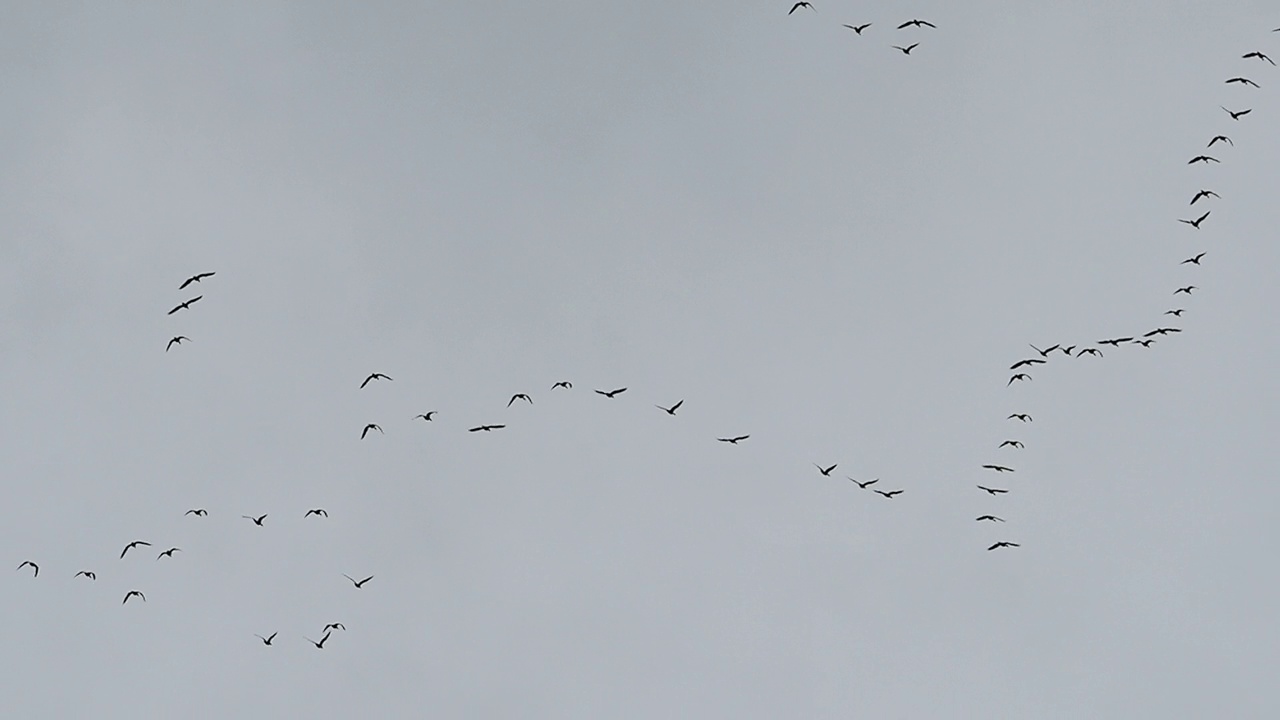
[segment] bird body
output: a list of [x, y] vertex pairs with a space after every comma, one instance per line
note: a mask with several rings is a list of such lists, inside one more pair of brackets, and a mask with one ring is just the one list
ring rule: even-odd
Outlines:
[[185, 515], [195, 515], [199, 517], [207, 516], [207, 511], [202, 508], [196, 508], [186, 511]]
[[1005, 522], [1005, 520], [997, 516], [991, 515], [983, 515], [974, 519], [978, 521]]
[[194, 303], [200, 300], [204, 296], [200, 295], [181, 303], [166, 313], [172, 315], [180, 310], [187, 309]]
[[891, 46], [895, 49], [898, 49], [906, 55], [910, 55], [911, 51], [919, 45], [919, 43], [914, 43], [906, 47], [896, 46], [897, 45]]
[[1209, 197], [1220, 198], [1220, 197], [1216, 192], [1209, 190], [1204, 190], [1202, 189], [1194, 195], [1189, 205], [1193, 205], [1200, 199]]
[[718, 441], [735, 445], [744, 440], [749, 438], [749, 435], [744, 435], [728, 438], [717, 438]]
[[604, 396], [610, 398], [614, 398], [619, 394], [626, 391], [628, 389], [625, 387], [606, 392], [598, 389], [595, 390], [596, 393]]
[[998, 548], [1017, 547], [1021, 546], [1017, 543], [1010, 542], [1004, 541], [1000, 541], [988, 547], [988, 551], [993, 550]]
[[188, 278], [179, 286], [180, 290], [184, 289], [192, 283], [201, 282], [202, 279], [214, 276], [216, 272], [206, 272], [204, 273], [199, 273]]
[[185, 336], [175, 336], [169, 340], [166, 346], [166, 351], [167, 353], [174, 344], [181, 345], [182, 342], [191, 340]]
[[242, 518], [246, 519], [250, 519], [256, 525], [261, 527], [264, 526], [263, 523], [268, 514], [264, 514], [264, 515], [256, 517], [246, 515], [242, 515]]
[[468, 429], [468, 432], [478, 432], [480, 431], [489, 432], [496, 429], [501, 429], [507, 427], [503, 424], [495, 424], [491, 425], [482, 425]]
[[1194, 289], [1198, 289], [1197, 286], [1190, 285], [1188, 286], [1182, 287], [1175, 290], [1174, 294], [1186, 294], [1190, 295]]
[[997, 488], [992, 488], [980, 485], [975, 486], [993, 495], [1002, 494], [1006, 494], [1010, 490]]
[[1179, 219], [1179, 222], [1190, 225], [1196, 229], [1199, 229], [1200, 224], [1210, 215], [1211, 211], [1207, 211], [1195, 220]]
[[997, 472], [1013, 472], [1015, 471], [1011, 468], [1004, 466], [992, 464], [988, 464], [981, 467], [985, 469], [990, 469]]
[[891, 499], [897, 495], [902, 494], [905, 490], [900, 489], [896, 490], [889, 491], [877, 490], [873, 491], [888, 499]]
[[123, 549], [119, 557], [123, 559], [129, 550], [139, 546], [151, 546], [151, 543], [139, 540], [128, 543]]
[[553, 384], [552, 388], [553, 390], [558, 388], [571, 389], [572, 387], [572, 383], [567, 381], [560, 381]]
[[1015, 381], [1027, 381], [1032, 380], [1031, 376], [1025, 373], [1017, 373], [1012, 376], [1008, 382], [1007, 386], [1011, 385]]
[[860, 482], [852, 478], [847, 478], [863, 489], [867, 489], [871, 485], [876, 483], [880, 480], [878, 478], [868, 481], [864, 482]]
[[177, 547], [172, 547], [167, 550], [162, 552], [157, 556], [156, 561], [163, 557], [173, 558], [173, 553], [181, 551], [181, 548]]
[[307, 511], [304, 515], [304, 518], [314, 515], [319, 516], [328, 517], [327, 511], [322, 508], [316, 508]]
[[122, 604], [126, 604], [131, 597], [137, 597], [146, 602], [145, 595], [141, 592], [136, 590], [132, 590], [127, 592], [122, 601]]
[[860, 25], [856, 26], [854, 25], [844, 24], [843, 27], [853, 30], [856, 34], [861, 35], [862, 31], [866, 29], [872, 25], [872, 23], [867, 23]]
[[669, 407], [664, 407], [660, 405], [655, 405], [657, 408], [662, 410], [668, 414], [674, 416], [679, 407], [681, 407], [684, 401], [683, 399], [682, 399], [673, 405]]
[[360, 384], [360, 389], [362, 389], [374, 380], [386, 380], [391, 381], [394, 379], [384, 374], [376, 372], [371, 374]]
[[1242, 55], [1242, 59], [1257, 58], [1266, 61], [1274, 66], [1277, 64], [1263, 52], [1255, 51]]
[[24, 567], [30, 566], [33, 570], [33, 577], [38, 577], [39, 571], [39, 565], [31, 561], [27, 560], [22, 562], [15, 570], [20, 570]]
[[428, 412], [416, 415], [413, 419], [417, 419], [421, 418], [425, 421], [432, 421], [435, 414], [437, 414], [437, 411], [428, 411]]
[[798, 9], [802, 7], [806, 7], [816, 12], [816, 9], [808, 2], [803, 0], [799, 2], [796, 2], [788, 13], [789, 16]]
[[1202, 155], [1198, 155], [1189, 160], [1187, 164], [1206, 163], [1212, 162], [1215, 163], [1220, 163], [1220, 161], [1212, 156]]
[[356, 588], [362, 588], [364, 584], [371, 580], [375, 576], [369, 576], [363, 579], [358, 581], [348, 575], [347, 576], [344, 572], [344, 576], [352, 582]]
[[1015, 413], [1008, 416], [1007, 419], [1015, 419], [1019, 420], [1024, 423], [1033, 421], [1033, 418], [1029, 414], [1021, 413]]
[[936, 25], [929, 22], [918, 19], [914, 19], [903, 23], [896, 28], [899, 30], [914, 26], [915, 27], [927, 27], [936, 29]]
[[1020, 449], [1024, 448], [1024, 444], [1019, 441], [1015, 440], [1004, 440], [998, 447], [998, 449], [1008, 446]]
[[255, 634], [255, 636], [262, 640], [264, 645], [271, 646], [274, 639], [278, 634], [278, 632], [273, 632], [270, 636], [266, 637], [259, 635]]
[[1232, 119], [1237, 121], [1243, 116], [1252, 112], [1251, 108], [1239, 111], [1233, 111], [1226, 108], [1222, 106], [1219, 106], [1230, 115]]
[[518, 399], [526, 401], [530, 404], [534, 403], [533, 402], [530, 396], [524, 393], [518, 393], [513, 395], [510, 399], [507, 407], [509, 407]]
[[823, 476], [830, 476], [831, 472], [838, 466], [834, 464], [824, 469], [822, 466], [815, 463], [815, 466], [820, 472]]
[[363, 440], [371, 430], [377, 430], [381, 434], [385, 434], [379, 425], [372, 423], [368, 423], [363, 429], [361, 435], [361, 439]]
[[1225, 81], [1225, 84], [1240, 84], [1250, 86], [1259, 89], [1260, 85], [1250, 79], [1243, 77], [1233, 77]]

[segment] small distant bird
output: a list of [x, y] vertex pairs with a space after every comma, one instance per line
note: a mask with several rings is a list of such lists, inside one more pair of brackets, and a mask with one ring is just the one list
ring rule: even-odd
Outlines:
[[346, 630], [345, 626], [341, 623], [330, 623], [325, 626], [322, 631], [326, 633], [334, 629], [340, 629], [344, 631]]
[[530, 396], [524, 393], [518, 393], [513, 395], [510, 399], [507, 407], [509, 407], [518, 399], [526, 401], [530, 404], [533, 404]]
[[1074, 345], [1061, 348], [1061, 352], [1068, 357], [1072, 356], [1072, 351], [1078, 346]]
[[867, 23], [857, 26], [845, 24], [843, 26], [856, 32], [856, 34], [861, 35], [862, 31], [871, 26], [873, 23]]
[[191, 340], [185, 336], [175, 336], [167, 343], [166, 348], [167, 353], [171, 347], [176, 344], [180, 346], [182, 342]]
[[919, 45], [919, 43], [914, 43], [906, 47], [902, 47], [894, 45], [893, 48], [902, 51], [904, 54], [909, 55], [913, 49]]
[[1204, 190], [1202, 189], [1193, 196], [1193, 198], [1189, 204], [1193, 205], [1200, 199], [1209, 197], [1220, 198], [1220, 197], [1217, 193], [1210, 190]]
[[749, 435], [743, 435], [729, 438], [717, 438], [718, 441], [736, 445], [741, 441], [749, 438]]
[[360, 385], [360, 389], [362, 389], [372, 381], [375, 380], [384, 380], [392, 381], [392, 378], [382, 373], [375, 372], [370, 374]]
[[606, 392], [598, 389], [594, 392], [609, 398], [613, 398], [619, 394], [628, 390], [625, 387]]
[[1097, 342], [1100, 344], [1108, 344], [1118, 348], [1119, 344], [1132, 341], [1135, 338], [1131, 337], [1123, 337], [1121, 338], [1117, 338], [1099, 341]]
[[29, 560], [21, 563], [15, 570], [20, 570], [24, 567], [29, 566], [33, 569], [33, 577], [38, 577], [39, 569], [39, 565]]
[[977, 485], [976, 487], [989, 493], [993, 495], [1001, 494], [1005, 494], [1009, 492], [1007, 489], [991, 488], [985, 486]]
[[1179, 333], [1183, 331], [1179, 328], [1165, 327], [1161, 327], [1144, 334], [1143, 338], [1147, 338], [1158, 335], [1163, 336], [1172, 333]]
[[307, 511], [304, 515], [304, 518], [314, 515], [318, 516], [322, 516], [326, 518], [329, 516], [326, 510], [322, 508], [316, 508]]
[[120, 558], [123, 559], [129, 550], [139, 546], [151, 546], [151, 543], [139, 540], [128, 543], [123, 549]]
[[271, 646], [274, 639], [278, 634], [278, 632], [273, 632], [269, 637], [265, 637], [256, 634], [254, 635], [263, 641], [264, 645]]
[[1194, 164], [1198, 162], [1203, 163], [1207, 163], [1211, 162], [1216, 163], [1220, 163], [1220, 161], [1212, 156], [1203, 155], [1199, 155], [1192, 158], [1187, 164]]
[[1174, 292], [1175, 296], [1177, 294], [1184, 293], [1190, 295], [1194, 289], [1198, 289], [1197, 286], [1191, 285], [1179, 288]]
[[895, 496], [903, 493], [905, 490], [899, 489], [897, 490], [888, 491], [878, 490], [873, 490], [878, 494], [882, 495], [888, 499], [892, 499]]
[[1180, 264], [1191, 264], [1200, 265], [1200, 260], [1208, 253], [1204, 252], [1201, 252], [1196, 255], [1181, 262]]
[[491, 425], [482, 425], [468, 429], [468, 432], [476, 432], [480, 431], [489, 432], [498, 429], [502, 429], [506, 427], [504, 424], [495, 424]]
[[1135, 342], [1145, 348], [1148, 348], [1157, 341], [1153, 339], [1146, 339], [1142, 340], [1139, 340]]
[[1005, 466], [990, 464], [981, 466], [985, 469], [990, 469], [999, 472], [1014, 472], [1013, 469]]
[[203, 273], [199, 273], [190, 277], [183, 282], [179, 287], [180, 290], [184, 289], [192, 283], [201, 282], [202, 279], [214, 276], [216, 272], [207, 272]]
[[829, 477], [831, 473], [838, 465], [834, 464], [824, 469], [823, 467], [815, 463], [815, 465], [823, 476], [827, 476]]
[[1023, 422], [1032, 422], [1033, 418], [1029, 414], [1021, 413], [1015, 413], [1008, 416], [1007, 419], [1015, 419], [1019, 420]]
[[190, 305], [200, 300], [204, 296], [198, 296], [181, 303], [166, 313], [172, 315], [180, 310], [187, 309], [191, 306]]
[[1193, 226], [1194, 228], [1199, 229], [1200, 224], [1210, 215], [1211, 211], [1207, 211], [1195, 220], [1179, 219], [1179, 222]]
[[1176, 317], [1180, 317], [1185, 311], [1185, 309], [1180, 308], [1178, 309], [1171, 309], [1162, 314], [1168, 315], [1172, 315]]
[[998, 548], [1017, 547], [1021, 546], [1017, 543], [1010, 542], [1004, 541], [1000, 541], [988, 547], [988, 551], [993, 550]]
[[810, 3], [803, 0], [799, 2], [796, 2], [788, 13], [788, 15], [792, 14], [798, 9], [802, 7], [806, 7], [812, 10], [816, 11]]
[[1213, 147], [1214, 144], [1218, 142], [1225, 142], [1233, 147], [1234, 145], [1233, 141], [1227, 136], [1223, 135], [1215, 135], [1211, 140], [1206, 147], [1209, 148]]
[[195, 515], [200, 517], [207, 516], [207, 512], [204, 508], [189, 509], [184, 515]]
[[852, 478], [846, 478], [858, 485], [861, 489], [865, 489], [869, 486], [879, 481], [878, 477], [869, 481], [864, 482], [860, 482]]
[[1222, 106], [1219, 106], [1230, 115], [1232, 119], [1237, 121], [1243, 116], [1250, 113], [1252, 110], [1251, 108], [1239, 111], [1232, 111]]
[[936, 25], [929, 22], [917, 19], [914, 19], [903, 23], [896, 28], [900, 30], [911, 26], [920, 27], [925, 26], [936, 29]]
[[1084, 348], [1079, 351], [1076, 357], [1080, 357], [1087, 354], [1098, 357], [1104, 357], [1103, 353], [1096, 348]]
[[1011, 377], [1007, 384], [1007, 386], [1011, 385], [1014, 381], [1032, 380], [1031, 376], [1025, 373], [1017, 373]]
[[437, 414], [437, 411], [428, 411], [428, 412], [416, 415], [413, 419], [417, 419], [421, 418], [425, 421], [432, 421], [435, 414]]
[[674, 416], [679, 407], [681, 407], [684, 401], [682, 399], [673, 405], [669, 407], [664, 407], [660, 405], [655, 405], [657, 408], [662, 410], [668, 414]]
[[1042, 350], [1031, 344], [1029, 344], [1030, 347], [1041, 355], [1041, 357], [1047, 357], [1049, 353], [1055, 350], [1060, 348], [1060, 344], [1056, 344], [1046, 349]]
[[141, 599], [146, 602], [145, 595], [141, 592], [136, 590], [132, 590], [127, 592], [122, 601], [122, 604], [125, 604], [132, 597], [137, 597]]
[[1255, 88], [1261, 87], [1256, 82], [1244, 77], [1233, 77], [1225, 81], [1225, 84], [1241, 84], [1251, 86]]
[[974, 519], [977, 521], [1005, 522], [1005, 520], [997, 516], [991, 515], [983, 515]]
[[264, 526], [263, 523], [268, 514], [264, 514], [264, 515], [257, 517], [250, 516], [246, 515], [242, 515], [242, 518], [246, 519], [250, 519], [255, 525], [260, 526]]
[[1004, 440], [997, 448], [1002, 448], [1007, 446], [1020, 449], [1024, 449], [1024, 445], [1022, 442], [1015, 440]]
[[378, 424], [370, 423], [365, 426], [362, 431], [361, 436], [362, 441], [371, 430], [378, 430], [381, 434], [385, 434]]
[[1256, 58], [1270, 62], [1274, 67], [1276, 63], [1264, 53], [1258, 51], [1254, 51], [1241, 56], [1245, 59]]
[[83, 570], [76, 573], [72, 578], [77, 577], [84, 576], [92, 580], [96, 580], [96, 572]]
[[553, 383], [552, 390], [559, 388], [572, 389], [572, 383], [567, 381], [561, 381], [554, 384]]
[[344, 576], [352, 582], [356, 588], [362, 588], [363, 585], [375, 577], [373, 576], [369, 576], [360, 581], [356, 581], [355, 579], [348, 575], [344, 574]]
[[182, 549], [178, 547], [172, 547], [167, 550], [160, 553], [159, 554], [156, 559], [158, 560], [163, 557], [167, 557], [172, 558], [174, 552], [178, 552]]
[[1020, 367], [1033, 365], [1036, 364], [1045, 364], [1047, 361], [1040, 359], [1024, 359], [1010, 366], [1009, 370], [1015, 370]]
[[329, 639], [330, 635], [329, 633], [325, 633], [323, 637], [318, 642], [309, 638], [303, 637], [310, 642], [318, 649], [323, 649], [324, 643]]

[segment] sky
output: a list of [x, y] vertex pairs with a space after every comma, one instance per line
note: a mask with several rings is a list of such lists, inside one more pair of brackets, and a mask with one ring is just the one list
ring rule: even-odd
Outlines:
[[[0, 714], [6, 717], [211, 717], [882, 718], [1276, 717], [1280, 586], [1267, 570], [1279, 533], [1279, 344], [1268, 331], [1277, 288], [1280, 71], [1246, 52], [1280, 53], [1280, 17], [1272, 3], [819, 2], [788, 15], [791, 2], [705, 3], [14, 3], [0, 33], [0, 374], [4, 379], [0, 544], [15, 569], [4, 578]], [[1040, 356], [1027, 345], [1100, 347], [1103, 357], [1051, 355], [1010, 385], [1011, 363]], [[1097, 342], [1177, 326], [1150, 347]], [[321, 651], [309, 644], [340, 621]], [[937, 28], [895, 28], [916, 17]], [[1200, 188], [1222, 196], [1187, 204]]]

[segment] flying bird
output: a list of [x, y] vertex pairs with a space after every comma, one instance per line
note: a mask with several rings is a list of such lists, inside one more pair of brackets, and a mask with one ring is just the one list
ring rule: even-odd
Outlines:
[[360, 385], [360, 389], [362, 389], [372, 381], [375, 380], [384, 380], [392, 381], [392, 378], [382, 373], [374, 372], [369, 375]]
[[1222, 135], [1215, 135], [1211, 140], [1206, 147], [1209, 148], [1213, 147], [1214, 144], [1218, 142], [1225, 142], [1229, 145], [1234, 146], [1233, 142], [1228, 136]]
[[909, 55], [913, 49], [919, 45], [919, 43], [914, 43], [906, 47], [902, 47], [894, 45], [893, 48], [902, 51], [904, 54]]
[[1021, 547], [1018, 543], [1009, 542], [1005, 541], [1000, 541], [988, 547], [988, 551], [993, 550], [998, 548], [1015, 547]]
[[73, 577], [77, 577], [84, 576], [91, 580], [96, 580], [96, 574], [92, 571], [83, 570], [76, 573]]
[[1180, 264], [1188, 264], [1201, 265], [1200, 261], [1206, 254], [1206, 252], [1201, 252], [1196, 255], [1181, 262]]
[[356, 581], [355, 579], [348, 575], [347, 576], [344, 572], [344, 576], [352, 582], [356, 588], [363, 588], [361, 587], [375, 576], [369, 576], [360, 581]]
[[1033, 365], [1036, 364], [1045, 364], [1047, 361], [1040, 359], [1024, 359], [1010, 366], [1009, 370], [1015, 370], [1020, 367]]
[[808, 2], [803, 0], [799, 2], [796, 2], [788, 13], [788, 15], [792, 14], [798, 9], [802, 7], [806, 7], [816, 12], [816, 9]]
[[206, 272], [204, 273], [199, 273], [190, 277], [183, 282], [179, 287], [180, 290], [184, 289], [192, 283], [202, 282], [202, 279], [214, 276], [216, 272]]
[[207, 512], [204, 508], [189, 509], [184, 515], [195, 515], [200, 517], [207, 516]]
[[903, 493], [905, 490], [899, 489], [897, 490], [888, 491], [878, 490], [873, 490], [878, 494], [882, 495], [888, 499], [892, 499], [895, 496]]
[[1158, 335], [1163, 336], [1172, 333], [1179, 333], [1183, 331], [1179, 328], [1165, 327], [1161, 327], [1144, 334], [1143, 338], [1147, 338]]
[[598, 389], [595, 390], [596, 393], [604, 396], [609, 398], [613, 398], [617, 395], [628, 390], [625, 387], [606, 392]]
[[323, 649], [324, 644], [329, 638], [331, 634], [326, 632], [324, 636], [318, 642], [309, 638], [304, 638], [313, 644], [318, 649]]
[[341, 623], [329, 623], [324, 627], [322, 632], [328, 633], [330, 631], [334, 629], [342, 629], [345, 633], [346, 627]]
[[845, 24], [843, 26], [856, 32], [856, 34], [861, 35], [862, 31], [871, 26], [873, 23], [867, 23], [857, 26]]
[[1172, 315], [1176, 317], [1180, 317], [1185, 310], [1185, 309], [1180, 308], [1178, 309], [1173, 309], [1166, 311], [1162, 314], [1168, 315]]
[[127, 544], [122, 551], [119, 558], [123, 559], [129, 550], [139, 546], [151, 546], [151, 543], [139, 540], [136, 540]]
[[204, 296], [200, 295], [181, 303], [166, 313], [172, 315], [180, 310], [187, 309], [191, 306], [190, 305], [200, 300]]
[[503, 424], [496, 424], [492, 425], [482, 425], [468, 429], [468, 432], [476, 432], [480, 431], [489, 432], [496, 429], [501, 429], [507, 427]]
[[1219, 106], [1230, 115], [1232, 119], [1237, 121], [1243, 116], [1250, 113], [1252, 110], [1251, 108], [1239, 111], [1232, 111], [1222, 106]]
[[1241, 84], [1251, 86], [1255, 88], [1261, 87], [1256, 82], [1244, 77], [1233, 77], [1225, 81], [1225, 84]]
[[1102, 357], [1104, 356], [1102, 352], [1096, 348], [1083, 348], [1077, 354], [1077, 358], [1087, 354], [1098, 357]]
[[990, 469], [999, 472], [1014, 472], [1013, 469], [1005, 466], [990, 464], [982, 465], [982, 468], [986, 469]]
[[670, 407], [664, 407], [660, 405], [655, 405], [657, 408], [662, 410], [668, 414], [674, 416], [677, 410], [684, 403], [683, 398]]
[[274, 639], [278, 634], [278, 632], [273, 632], [270, 636], [266, 637], [259, 635], [255, 634], [255, 636], [262, 640], [264, 645], [271, 646]]
[[526, 401], [530, 404], [533, 404], [530, 396], [524, 393], [518, 393], [513, 395], [510, 399], [507, 407], [509, 407], [518, 399]]
[[1108, 344], [1118, 348], [1119, 344], [1132, 341], [1135, 338], [1131, 337], [1123, 337], [1121, 338], [1117, 338], [1099, 341], [1097, 342], [1100, 344]]
[[992, 495], [1005, 494], [1010, 491], [1006, 489], [992, 488], [980, 485], [977, 485], [978, 488], [987, 492]]
[[1194, 289], [1198, 289], [1197, 286], [1191, 285], [1179, 288], [1174, 292], [1175, 296], [1177, 294], [1184, 293], [1190, 295]]
[[145, 595], [141, 592], [136, 590], [132, 590], [127, 592], [122, 601], [122, 604], [125, 604], [132, 597], [138, 597], [142, 599], [142, 601], [146, 602]]
[[1148, 348], [1157, 341], [1153, 339], [1145, 339], [1136, 341], [1136, 344], [1142, 345], [1144, 348]]
[[572, 389], [572, 383], [567, 381], [561, 381], [554, 384], [553, 383], [552, 390], [559, 388]]
[[1207, 163], [1211, 162], [1216, 163], [1220, 163], [1220, 161], [1212, 156], [1203, 155], [1199, 155], [1192, 158], [1187, 164], [1191, 165], [1198, 162], [1203, 163]]
[[900, 30], [913, 26], [918, 27], [925, 26], [936, 29], [936, 25], [929, 22], [917, 19], [914, 19], [903, 23], [896, 28]]
[[322, 508], [316, 508], [307, 511], [304, 515], [304, 518], [314, 515], [318, 516], [322, 516], [326, 518], [329, 516], [326, 510]]
[[370, 423], [365, 426], [361, 434], [362, 441], [370, 431], [375, 429], [379, 431], [380, 433], [385, 434], [378, 424]]
[[1015, 440], [1004, 440], [998, 447], [998, 449], [1008, 446], [1020, 449], [1024, 448], [1024, 444], [1019, 441]]
[[174, 344], [181, 345], [182, 342], [191, 340], [185, 336], [175, 336], [169, 340], [166, 346], [166, 351], [167, 353]]
[[1049, 353], [1055, 350], [1060, 348], [1060, 344], [1056, 344], [1046, 349], [1042, 350], [1031, 344], [1029, 344], [1030, 347], [1041, 355], [1042, 358], [1047, 357]]
[[15, 570], [20, 570], [24, 567], [29, 566], [33, 569], [33, 577], [38, 577], [39, 569], [39, 565], [29, 560], [21, 563]]
[[831, 473], [838, 465], [834, 464], [824, 469], [823, 467], [815, 463], [815, 465], [823, 476], [827, 476], [829, 477]]
[[743, 435], [729, 438], [717, 438], [718, 441], [736, 445], [741, 441], [749, 438], [749, 435]]
[[1029, 414], [1021, 413], [1015, 413], [1008, 416], [1007, 419], [1016, 419], [1021, 421], [1025, 423], [1028, 422], [1032, 422], [1033, 418]]
[[991, 515], [983, 515], [974, 519], [977, 521], [1005, 522], [1005, 520], [997, 516]]
[[1241, 56], [1245, 59], [1256, 58], [1270, 62], [1274, 67], [1276, 63], [1264, 53], [1258, 51], [1254, 51]]
[[1072, 351], [1078, 346], [1074, 345], [1071, 345], [1060, 349], [1062, 350], [1060, 351], [1065, 355], [1069, 357], [1072, 355]]
[[1200, 224], [1210, 215], [1211, 211], [1207, 211], [1195, 220], [1179, 219], [1179, 222], [1187, 224], [1197, 229], [1199, 229]]
[[1202, 189], [1193, 196], [1193, 198], [1189, 204], [1193, 205], [1200, 199], [1209, 197], [1220, 198], [1220, 197], [1216, 192], [1209, 190], [1204, 190]]
[[172, 558], [174, 553], [182, 550], [178, 547], [172, 547], [167, 550], [160, 553], [159, 554], [156, 559], [158, 560], [163, 557], [168, 557]]
[[1008, 386], [1012, 384], [1015, 381], [1032, 380], [1031, 376], [1025, 373], [1017, 373], [1011, 377], [1007, 385]]
[[427, 411], [429, 412], [416, 415], [413, 419], [421, 418], [425, 421], [432, 421], [435, 414], [437, 414], [437, 411]]
[[858, 485], [861, 489], [865, 489], [869, 486], [878, 482], [878, 478], [868, 481], [864, 482], [860, 482], [852, 478], [846, 478]]
[[255, 525], [260, 526], [264, 526], [263, 523], [268, 514], [264, 514], [264, 515], [257, 517], [250, 516], [246, 515], [242, 515], [242, 518], [246, 519], [250, 519]]

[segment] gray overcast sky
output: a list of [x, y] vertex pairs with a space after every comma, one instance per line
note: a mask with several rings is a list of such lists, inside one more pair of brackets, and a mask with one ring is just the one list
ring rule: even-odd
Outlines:
[[[3, 717], [1138, 718], [1276, 718], [1280, 587], [1269, 570], [1280, 524], [1276, 303], [1280, 71], [1244, 52], [1280, 53], [1280, 14], [1272, 2], [821, 2], [788, 16], [789, 2], [742, 3], [10, 3], [0, 30], [0, 372], [4, 380], [0, 542], [11, 564], [38, 562], [4, 580]], [[1163, 324], [1184, 329], [1150, 347], [1104, 347], [1105, 358], [1055, 356], [1010, 388], [1008, 366], [1040, 347], [1143, 333]], [[846, 475], [906, 491], [891, 501], [852, 485]], [[1218, 165], [1186, 165], [1219, 132]], [[342, 622], [321, 653], [303, 640]], [[210, 269], [218, 275], [179, 292], [182, 279]], [[499, 433], [465, 433], [478, 423], [506, 423]], [[1198, 231], [1175, 221], [1213, 211]], [[1237, 74], [1257, 80], [1260, 89], [1223, 84]], [[939, 27], [895, 30], [914, 16]], [[356, 389], [375, 370], [395, 378]], [[1202, 187], [1222, 197], [1187, 206]], [[1254, 110], [1234, 123], [1220, 107]], [[155, 544], [118, 558], [135, 538]], [[653, 408], [685, 400], [675, 418]], [[341, 574], [376, 578], [357, 590]], [[736, 448], [715, 437], [750, 433]], [[591, 391], [628, 387], [612, 401]], [[1012, 490], [990, 498], [976, 483]], [[987, 553], [996, 539], [1023, 546]], [[827, 479], [812, 464], [840, 464]]]

